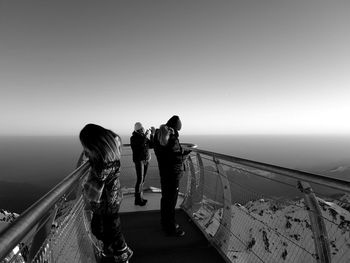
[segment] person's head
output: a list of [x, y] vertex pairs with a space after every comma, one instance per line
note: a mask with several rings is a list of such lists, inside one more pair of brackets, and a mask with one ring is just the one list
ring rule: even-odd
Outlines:
[[141, 133], [145, 133], [143, 132], [145, 131], [143, 126], [142, 123], [138, 122], [136, 122], [134, 126], [134, 130], [137, 132]]
[[166, 126], [173, 128], [175, 130], [180, 131], [182, 126], [182, 124], [180, 118], [176, 115], [175, 115], [171, 117], [166, 124]]
[[87, 124], [80, 132], [79, 136], [81, 143], [84, 148], [86, 155], [88, 156], [91, 163], [93, 167], [99, 168], [103, 167], [104, 164], [110, 161], [113, 161], [120, 157], [120, 145], [117, 145], [116, 139], [117, 135], [112, 131], [95, 124]]

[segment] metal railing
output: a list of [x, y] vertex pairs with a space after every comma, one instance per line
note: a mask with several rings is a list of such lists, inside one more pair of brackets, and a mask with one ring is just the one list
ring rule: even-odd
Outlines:
[[187, 166], [188, 179], [186, 196], [182, 207], [207, 237], [222, 254], [228, 262], [266, 262], [270, 263], [279, 262], [331, 262], [335, 263], [350, 262], [350, 182], [344, 181], [310, 173], [285, 168], [198, 149], [193, 149], [188, 159]]
[[65, 227], [64, 221], [73, 220], [77, 215], [77, 211], [82, 212], [82, 207], [77, 205], [81, 202], [81, 196], [77, 195], [77, 191], [80, 181], [87, 172], [89, 168], [87, 162], [78, 168], [64, 179], [60, 183], [24, 212], [11, 224], [1, 231], [0, 236], [0, 262], [45, 262], [49, 262], [47, 257], [52, 257], [58, 247], [53, 248], [57, 240], [53, 241], [53, 232], [63, 234], [62, 227]]
[[[0, 232], [0, 263], [14, 263], [33, 262], [37, 263], [62, 262], [77, 262], [86, 263], [98, 261], [102, 251], [102, 244], [92, 235], [90, 227], [91, 212], [85, 209], [85, 205], [82, 197], [81, 184], [89, 170], [88, 162], [80, 166], [57, 185], [39, 200], [20, 215], [16, 220], [1, 231]], [[132, 152], [129, 144], [124, 144], [122, 156], [122, 170], [121, 183], [124, 187], [123, 192], [126, 193], [132, 192], [135, 183], [134, 166], [131, 160]], [[154, 177], [158, 177], [155, 157], [149, 167], [150, 172], [155, 173]], [[149, 182], [153, 185], [156, 183], [154, 178], [150, 178]]]
[[[309, 262], [331, 262], [335, 263], [350, 262], [350, 183], [318, 175], [271, 165], [198, 149], [190, 144], [183, 144], [184, 148], [190, 148], [192, 152], [187, 159], [185, 175], [180, 188], [185, 197], [182, 207], [211, 242], [228, 262]], [[99, 244], [90, 233], [89, 224], [90, 215], [84, 208], [84, 204], [79, 189], [81, 180], [90, 168], [85, 163], [68, 176], [52, 190], [27, 210], [12, 224], [0, 233], [0, 262], [96, 262]], [[129, 152], [123, 153], [122, 160], [122, 185], [133, 188], [134, 183], [134, 174], [128, 179], [127, 173], [135, 168], [132, 166], [130, 146], [124, 145]], [[153, 158], [153, 173], [158, 173], [155, 158]], [[156, 174], [151, 184], [159, 182]], [[15, 254], [12, 249], [18, 248]]]

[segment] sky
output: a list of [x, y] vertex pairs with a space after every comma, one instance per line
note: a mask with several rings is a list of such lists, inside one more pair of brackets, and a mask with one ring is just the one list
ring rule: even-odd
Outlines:
[[179, 115], [183, 124], [182, 134], [350, 134], [350, 128], [350, 9], [350, 2], [334, 0], [230, 0], [224, 1], [190, 0], [129, 0], [125, 1], [57, 0], [0, 0], [0, 135], [44, 135], [77, 134], [86, 123], [96, 123], [122, 134], [131, 134], [135, 122], [142, 122], [146, 128], [163, 124], [173, 115]]

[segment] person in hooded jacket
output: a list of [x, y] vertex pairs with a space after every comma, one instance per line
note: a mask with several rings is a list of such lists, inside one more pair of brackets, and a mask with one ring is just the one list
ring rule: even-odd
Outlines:
[[120, 182], [120, 169], [121, 149], [122, 145], [120, 137], [112, 131], [95, 124], [87, 124], [81, 131], [79, 135], [80, 140], [83, 147], [83, 152], [79, 160], [79, 165], [87, 161], [90, 163], [90, 169], [87, 177], [83, 184], [83, 192], [87, 207], [92, 211], [91, 230], [95, 237], [103, 242], [103, 257], [110, 260], [107, 262], [123, 263], [127, 263], [133, 252], [128, 246], [122, 233], [119, 212], [122, 199], [122, 194]]
[[157, 158], [161, 182], [162, 197], [161, 198], [161, 225], [165, 233], [170, 236], [183, 236], [185, 233], [177, 223], [176, 225], [175, 214], [175, 209], [178, 197], [179, 186], [179, 182], [182, 176], [184, 169], [184, 162], [190, 151], [184, 151], [181, 146], [179, 140], [179, 131], [181, 130], [182, 124], [180, 119], [177, 115], [173, 115], [165, 125], [161, 125], [160, 128], [155, 131], [154, 142], [154, 150]]
[[153, 137], [155, 132], [155, 128], [153, 127], [145, 132], [144, 128], [140, 122], [136, 122], [134, 126], [134, 130], [130, 139], [131, 148], [133, 153], [133, 161], [135, 165], [136, 172], [137, 178], [135, 188], [135, 200], [134, 204], [137, 205], [142, 206], [146, 205], [147, 201], [146, 199], [143, 199], [143, 186], [147, 172], [149, 163], [151, 156], [149, 150], [151, 148], [153, 148], [152, 141], [153, 143]]

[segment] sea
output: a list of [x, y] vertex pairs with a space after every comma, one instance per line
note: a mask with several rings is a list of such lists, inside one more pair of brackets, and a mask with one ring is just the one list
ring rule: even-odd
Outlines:
[[[82, 149], [78, 136], [0, 136], [0, 208], [12, 212], [21, 213], [56, 185], [76, 168], [76, 164]], [[194, 143], [201, 149], [216, 152], [242, 158], [304, 171], [315, 173], [344, 180], [350, 181], [350, 136], [336, 135], [211, 135], [180, 135], [180, 141], [184, 143]], [[122, 164], [123, 177], [120, 182], [127, 187], [133, 187], [135, 183], [135, 173], [131, 157], [131, 149], [125, 148]], [[150, 175], [146, 180], [145, 187], [149, 186], [160, 187], [159, 177], [154, 172], [155, 176]], [[152, 161], [149, 170], [157, 171], [156, 159], [152, 150]], [[121, 135], [123, 143], [129, 143], [130, 135]]]

